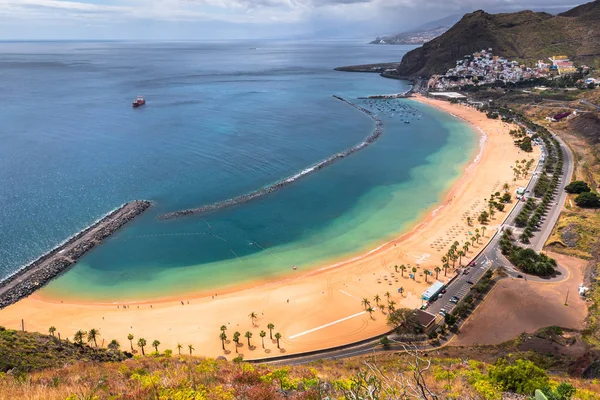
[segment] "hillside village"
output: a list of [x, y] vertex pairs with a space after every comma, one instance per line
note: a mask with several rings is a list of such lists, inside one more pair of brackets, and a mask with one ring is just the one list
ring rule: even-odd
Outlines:
[[[456, 61], [456, 66], [448, 70], [445, 75], [432, 75], [427, 84], [429, 90], [442, 91], [468, 86], [477, 86], [490, 85], [499, 82], [503, 84], [542, 78], [551, 79], [557, 76], [562, 76], [578, 72], [567, 56], [552, 56], [547, 61], [539, 60], [531, 68], [517, 61], [494, 55], [492, 47], [474, 53]], [[586, 84], [592, 83], [597, 84], [593, 78], [588, 78]], [[582, 65], [581, 70], [585, 71], [589, 68]]]

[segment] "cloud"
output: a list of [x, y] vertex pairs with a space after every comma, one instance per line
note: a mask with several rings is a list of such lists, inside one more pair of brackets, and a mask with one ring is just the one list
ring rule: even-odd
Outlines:
[[[529, 0], [526, 4], [513, 0], [306, 0], [0, 0], [0, 23], [10, 24], [17, 20], [39, 25], [41, 20], [48, 20], [54, 26], [60, 22], [85, 29], [85, 24], [109, 26], [117, 22], [142, 24], [146, 21], [181, 23], [197, 23], [218, 22], [243, 26], [260, 26], [271, 27], [274, 37], [279, 33], [283, 35], [301, 25], [313, 30], [323, 27], [345, 26], [347, 30], [352, 30], [351, 24], [356, 24], [353, 30], [371, 33], [383, 33], [405, 29], [452, 14], [458, 14], [480, 9], [493, 12], [510, 11], [527, 8], [533, 9], [562, 10], [578, 4], [565, 4], [563, 0]], [[204, 30], [198, 25], [199, 32]]]

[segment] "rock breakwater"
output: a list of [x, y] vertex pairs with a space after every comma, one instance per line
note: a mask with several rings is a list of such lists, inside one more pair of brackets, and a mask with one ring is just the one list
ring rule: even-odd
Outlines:
[[88, 251], [95, 247], [125, 224], [141, 214], [151, 206], [150, 201], [136, 200], [125, 204], [107, 215], [69, 239], [65, 242], [21, 269], [0, 283], [0, 309], [16, 302], [38, 290], [51, 280], [66, 270], [71, 266]]
[[264, 196], [290, 184], [301, 178], [319, 170], [360, 150], [368, 146], [380, 137], [383, 132], [383, 122], [378, 118], [376, 114], [365, 108], [346, 100], [339, 96], [334, 95], [333, 97], [366, 114], [372, 118], [375, 123], [375, 128], [371, 134], [362, 142], [344, 151], [337, 153], [326, 159], [292, 176], [276, 182], [268, 186], [240, 196], [222, 201], [190, 209], [173, 212], [159, 216], [160, 219], [174, 219], [183, 217], [194, 214], [203, 214], [250, 201]]

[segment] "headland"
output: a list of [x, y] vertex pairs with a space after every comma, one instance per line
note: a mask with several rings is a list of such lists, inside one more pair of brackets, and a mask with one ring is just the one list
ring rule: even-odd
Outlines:
[[87, 252], [96, 246], [124, 225], [142, 213], [152, 205], [149, 201], [136, 200], [127, 203], [116, 209], [39, 258], [21, 269], [0, 283], [0, 310], [28, 296], [65, 271], [74, 264]]
[[[245, 346], [239, 349], [246, 359], [259, 358], [326, 348], [357, 341], [387, 332], [386, 315], [378, 308], [370, 315], [361, 304], [365, 298], [375, 305], [375, 297], [395, 301], [396, 308], [421, 306], [420, 294], [436, 279], [446, 283], [455, 275], [453, 269], [439, 271], [440, 260], [454, 241], [468, 241], [476, 227], [468, 222], [488, 207], [485, 199], [508, 183], [511, 191], [525, 182], [526, 178], [513, 180], [512, 166], [516, 160], [540, 156], [538, 149], [531, 153], [524, 153], [517, 148], [508, 132], [513, 126], [498, 120], [489, 119], [482, 113], [472, 108], [417, 96], [413, 101], [420, 101], [471, 123], [481, 135], [481, 148], [470, 155], [471, 162], [445, 194], [441, 203], [424, 211], [419, 223], [408, 232], [360, 256], [326, 265], [307, 273], [289, 271], [296, 276], [274, 282], [256, 282], [250, 287], [200, 296], [187, 295], [177, 298], [139, 303], [90, 304], [51, 301], [36, 294], [0, 311], [0, 318], [7, 327], [18, 328], [24, 318], [26, 330], [47, 331], [49, 326], [54, 326], [66, 337], [81, 329], [99, 328], [103, 337], [126, 343], [128, 333], [151, 340], [156, 339], [168, 348], [176, 348], [177, 343], [190, 344], [207, 356], [235, 356], [232, 345], [228, 344], [224, 353], [219, 339], [220, 327], [226, 325], [228, 338], [236, 331], [254, 333], [255, 337], [271, 323], [275, 326], [274, 332], [281, 333], [281, 351], [266, 339], [266, 348], [249, 349]], [[471, 246], [463, 258], [463, 264], [476, 255], [497, 229], [514, 204], [510, 203], [505, 211], [494, 214], [480, 240]], [[394, 268], [404, 264], [409, 271]], [[248, 318], [251, 313], [256, 313], [256, 319]]]

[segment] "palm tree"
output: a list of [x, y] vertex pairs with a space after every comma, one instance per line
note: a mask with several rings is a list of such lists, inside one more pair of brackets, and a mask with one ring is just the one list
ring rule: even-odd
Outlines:
[[188, 345], [190, 356], [192, 355], [192, 351], [195, 350], [193, 346], [193, 345], [190, 344]]
[[397, 273], [398, 271], [398, 265], [394, 265], [395, 272]]
[[458, 251], [457, 254], [459, 258], [459, 266], [463, 265], [462, 264], [462, 257], [465, 256], [465, 252], [461, 250], [462, 251]]
[[375, 310], [370, 306], [366, 309], [366, 313], [367, 311], [372, 319], [372, 314]]
[[274, 325], [271, 323], [270, 322], [267, 326], [268, 330], [269, 328], [270, 334], [270, 339], [273, 340], [272, 330], [274, 329]]
[[139, 340], [138, 338], [138, 342], [137, 344], [139, 348], [140, 346], [142, 353], [142, 355], [145, 355], [144, 349], [144, 345], [145, 347], [147, 343], [145, 339], [144, 338], [140, 338]]
[[459, 258], [457, 254], [456, 253], [452, 253], [451, 258], [451, 259], [453, 263], [453, 268], [455, 268], [455, 263], [458, 259]]
[[470, 246], [468, 241], [464, 243], [462, 248], [465, 253], [466, 254], [467, 254]]
[[385, 291], [387, 292], [383, 295], [387, 298], [388, 302], [391, 296], [391, 293], [389, 291]]
[[99, 330], [92, 328], [88, 333], [87, 337], [88, 341], [89, 342], [93, 341], [95, 346], [96, 348], [97, 346], [98, 348], [96, 338], [101, 335], [100, 334]]
[[367, 298], [363, 298], [362, 302], [360, 303], [364, 306], [365, 310], [370, 304], [369, 300]]
[[482, 230], [482, 234], [485, 238], [485, 235], [486, 227], [484, 226], [483, 225], [481, 229]]
[[177, 347], [178, 351], [178, 354], [181, 355], [181, 350], [183, 346], [179, 343], [178, 343], [176, 347]]
[[388, 308], [390, 313], [394, 311], [396, 302], [393, 300], [392, 300], [388, 302]]
[[255, 326], [255, 319], [257, 318], [257, 314], [255, 312], [251, 312], [249, 315], [249, 317], [251, 320], [253, 326]]
[[407, 268], [403, 263], [400, 267], [401, 271], [401, 275], [403, 278], [403, 274], [404, 272]]
[[221, 331], [224, 332], [227, 330], [227, 326], [226, 325], [222, 325], [220, 328]]
[[134, 349], [133, 350], [133, 345], [132, 340], [134, 339], [134, 335], [132, 334], [128, 334], [127, 338], [130, 342], [131, 348], [132, 353]]
[[235, 349], [237, 354], [237, 348], [239, 345], [239, 339], [241, 334], [240, 333], [236, 331], [233, 336], [233, 340], [235, 344]]
[[447, 276], [447, 270], [449, 267], [449, 263], [447, 262], [443, 264], [444, 272], [444, 276]]
[[56, 328], [53, 326], [51, 326], [48, 331], [49, 331], [49, 333], [53, 336], [54, 336], [54, 332], [55, 334]]
[[120, 345], [118, 341], [114, 339], [107, 345], [107, 347], [108, 349], [114, 351], [118, 351], [120, 347]]
[[156, 340], [154, 340], [152, 344], [152, 345], [155, 349], [156, 353], [158, 353], [158, 346], [160, 345], [160, 341]]
[[261, 330], [259, 334], [260, 338], [261, 337], [262, 342], [262, 346], [263, 350], [265, 348], [264, 345], [264, 337], [266, 336], [266, 332], [263, 330]]
[[83, 345], [84, 339], [85, 338], [87, 333], [85, 331], [79, 330], [75, 333], [74, 338], [74, 342], [80, 345]]
[[417, 270], [416, 267], [414, 267], [412, 268], [413, 276], [413, 280], [416, 280], [416, 274]]
[[479, 243], [479, 238], [480, 240], [481, 236], [478, 232], [475, 236], [477, 243]]
[[472, 245], [473, 247], [476, 240], [476, 237], [475, 236], [471, 236], [470, 240]]
[[226, 336], [225, 332], [221, 332], [220, 336], [219, 334], [220, 339], [222, 342], [222, 349], [225, 350], [225, 342], [227, 339], [227, 334]]
[[281, 337], [281, 334], [278, 332], [274, 335], [277, 341], [277, 348], [280, 349], [280, 346], [279, 341]]
[[438, 280], [439, 272], [441, 272], [441, 268], [437, 266], [434, 269], [434, 270], [436, 274], [436, 280]]
[[426, 269], [422, 272], [424, 272], [425, 279], [425, 283], [427, 283], [427, 276], [432, 274], [430, 270]]
[[248, 344], [248, 348], [250, 348], [251, 347], [250, 340], [252, 338], [253, 334], [249, 331], [248, 330], [245, 334], [246, 339], [247, 337]]
[[374, 296], [374, 300], [376, 305], [379, 306], [380, 302], [381, 299], [379, 295], [377, 294], [378, 295]]

